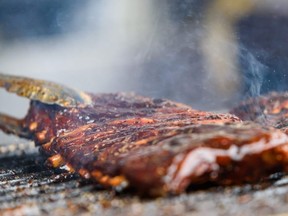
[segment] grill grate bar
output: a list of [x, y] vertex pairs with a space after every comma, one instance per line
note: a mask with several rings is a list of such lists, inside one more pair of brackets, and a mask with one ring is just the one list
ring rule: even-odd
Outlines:
[[36, 149], [30, 149], [26, 152], [16, 150], [14, 155], [10, 152], [6, 154], [2, 154], [0, 158], [0, 203], [1, 215], [75, 215], [79, 214], [94, 215], [117, 215], [121, 216], [128, 215], [141, 215], [145, 216], [156, 215], [210, 215], [212, 210], [213, 215], [236, 215], [240, 212], [244, 215], [262, 214], [266, 215], [287, 212], [288, 210], [288, 185], [284, 178], [275, 182], [275, 184], [268, 187], [258, 187], [258, 189], [251, 187], [214, 188], [190, 192], [176, 197], [161, 198], [148, 200], [139, 198], [132, 193], [117, 195], [111, 190], [102, 190], [99, 186], [80, 180], [77, 175], [72, 175], [60, 170], [50, 169], [44, 166], [45, 158], [39, 155]]

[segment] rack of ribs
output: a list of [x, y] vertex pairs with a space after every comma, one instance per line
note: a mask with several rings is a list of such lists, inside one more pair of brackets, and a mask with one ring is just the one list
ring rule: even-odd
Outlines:
[[30, 107], [24, 119], [18, 119], [4, 114], [0, 114], [0, 128], [7, 133], [12, 133], [25, 138], [34, 140], [40, 151], [48, 157], [47, 164], [55, 168], [59, 167], [64, 168], [70, 172], [76, 172], [84, 178], [91, 179], [107, 187], [111, 187], [119, 190], [128, 187], [133, 188], [140, 193], [155, 196], [170, 194], [178, 194], [186, 190], [187, 186], [211, 182], [223, 185], [250, 183], [256, 182], [276, 172], [287, 172], [287, 148], [288, 138], [286, 134], [275, 128], [248, 122], [243, 122], [233, 114], [220, 114], [196, 110], [186, 105], [163, 99], [154, 99], [129, 93], [95, 94], [78, 91], [55, 83], [27, 78], [0, 74], [0, 86], [9, 91], [31, 99]]

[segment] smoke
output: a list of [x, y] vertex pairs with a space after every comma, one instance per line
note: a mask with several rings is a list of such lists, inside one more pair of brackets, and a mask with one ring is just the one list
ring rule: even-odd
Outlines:
[[[0, 40], [0, 68], [3, 72], [59, 82], [85, 91], [96, 92], [134, 91], [148, 96], [166, 98], [190, 104], [199, 109], [227, 109], [242, 94], [244, 98], [258, 96], [263, 90], [268, 69], [266, 62], [257, 56], [254, 51], [249, 50], [251, 46], [243, 46], [239, 49], [237, 38], [237, 33], [235, 16], [230, 17], [224, 12], [231, 7], [230, 1], [188, 0], [117, 0], [101, 1], [85, 0], [85, 4], [81, 5], [79, 0], [75, 7], [69, 6], [69, 13], [59, 10], [55, 21], [57, 28], [51, 29], [61, 29], [60, 33], [27, 39], [19, 38], [15, 41], [8, 43]], [[9, 101], [6, 100], [8, 94], [0, 92], [1, 105], [0, 111], [4, 112], [8, 110], [18, 116], [23, 116], [26, 111], [22, 102], [16, 97], [9, 96]], [[214, 11], [209, 11], [209, 6], [226, 1], [230, 7]], [[240, 16], [237, 12], [237, 6], [244, 15], [247, 9], [240, 7], [241, 1], [235, 7], [236, 15]], [[26, 23], [26, 33], [30, 29], [29, 36], [33, 30], [32, 26]], [[249, 31], [254, 28], [249, 26], [248, 22], [244, 24], [249, 27]], [[24, 27], [18, 22], [19, 30]], [[208, 48], [203, 52], [203, 44]], [[67, 26], [65, 20], [71, 20]], [[33, 13], [32, 8], [31, 6], [29, 13]], [[64, 2], [61, 7], [66, 7]], [[17, 24], [12, 26], [17, 29]], [[40, 2], [36, 9], [40, 7]]]
[[[206, 7], [210, 1], [188, 0], [179, 0], [175, 1], [165, 0], [158, 1], [152, 0], [129, 0], [91, 1], [85, 0], [85, 4], [81, 6], [77, 3], [77, 7], [69, 7], [69, 13], [58, 10], [55, 29], [62, 29], [60, 34], [37, 37], [27, 40], [27, 39], [4, 45], [0, 51], [0, 60], [1, 70], [7, 73], [28, 76], [41, 79], [55, 81], [80, 89], [91, 92], [134, 91], [148, 96], [166, 98], [190, 104], [199, 109], [211, 109], [226, 108], [238, 87], [232, 81], [238, 82], [238, 71], [234, 70], [237, 66], [227, 57], [232, 56], [230, 46], [224, 51], [225, 44], [236, 45], [227, 38], [218, 37], [223, 43], [215, 39], [215, 32], [219, 30], [216, 26], [222, 26], [227, 29], [226, 25], [216, 25], [213, 18], [210, 26], [213, 31], [210, 45], [205, 38], [210, 32], [205, 32]], [[245, 95], [256, 95], [259, 89], [253, 80], [259, 77], [261, 68], [256, 68], [256, 60], [246, 55], [244, 50], [240, 55], [242, 62], [250, 64], [244, 71], [245, 90]], [[14, 100], [0, 107], [0, 112], [8, 110], [18, 116], [23, 116], [26, 110], [19, 102], [17, 97], [8, 96]], [[213, 64], [206, 64], [207, 55], [212, 53], [219, 61]], [[207, 53], [203, 53], [201, 43], [207, 43]], [[212, 68], [210, 75], [206, 72], [208, 67]], [[0, 98], [7, 98], [6, 94], [0, 96]], [[69, 25], [64, 20], [70, 20]], [[61, 7], [65, 7], [64, 3]]]
[[150, 25], [154, 36], [149, 46], [149, 52], [145, 55], [146, 57], [141, 59], [141, 63], [138, 69], [138, 87], [137, 91], [148, 96], [166, 98], [193, 105], [193, 107], [203, 108], [207, 108], [205, 101], [207, 95], [203, 81], [205, 77], [205, 70], [203, 66], [203, 55], [200, 44], [203, 37], [203, 13], [204, 1], [187, 0], [183, 1], [162, 1], [159, 8], [157, 8], [157, 15], [154, 20], [155, 25]]
[[256, 59], [252, 53], [247, 49], [243, 47], [242, 47], [239, 52], [239, 56], [240, 68], [242, 69], [243, 79], [242, 77], [243, 88], [242, 99], [246, 99], [250, 97], [255, 97], [260, 95], [261, 93], [261, 88], [263, 84], [264, 77], [267, 69], [267, 67]]

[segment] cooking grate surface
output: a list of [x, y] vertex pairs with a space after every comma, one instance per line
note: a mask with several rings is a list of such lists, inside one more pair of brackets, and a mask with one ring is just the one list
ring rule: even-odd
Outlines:
[[49, 169], [44, 164], [46, 159], [39, 154], [33, 143], [22, 143], [7, 145], [0, 147], [0, 203], [1, 215], [75, 215], [79, 214], [90, 215], [143, 215], [147, 216], [156, 215], [251, 215], [276, 214], [288, 212], [288, 177], [284, 177], [270, 184], [260, 184], [253, 187], [249, 185], [238, 187], [212, 187], [204, 189], [192, 190], [179, 196], [153, 199], [148, 199], [140, 198], [131, 192], [127, 192], [118, 194], [110, 190], [104, 190], [99, 186], [86, 181], [81, 180], [77, 175], [72, 175], [60, 170]]

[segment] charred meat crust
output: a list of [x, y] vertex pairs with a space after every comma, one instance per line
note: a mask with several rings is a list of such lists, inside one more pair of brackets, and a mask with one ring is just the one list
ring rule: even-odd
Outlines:
[[[65, 108], [55, 105], [46, 105], [39, 102], [32, 102], [30, 110], [26, 120], [27, 127], [33, 129], [34, 138], [41, 147], [41, 151], [51, 156], [47, 161], [54, 167], [61, 166], [72, 172], [77, 172], [85, 178], [91, 178], [105, 186], [119, 187], [130, 186], [136, 188], [139, 192], [151, 195], [178, 194], [182, 192], [191, 184], [197, 184], [205, 182], [214, 182], [220, 184], [238, 184], [248, 182], [254, 182], [278, 170], [283, 171], [286, 162], [283, 158], [287, 152], [281, 149], [287, 142], [287, 137], [279, 131], [251, 124], [241, 124], [239, 119], [232, 115], [198, 111], [184, 105], [165, 100], [157, 100], [130, 94], [108, 94], [90, 95], [93, 102], [91, 106], [84, 108]], [[50, 124], [46, 133], [41, 132]], [[258, 167], [264, 165], [266, 166], [256, 171]], [[241, 157], [237, 154], [244, 151]], [[277, 152], [277, 160], [273, 155]], [[35, 122], [40, 122], [35, 126]]]
[[30, 109], [23, 123], [23, 128], [31, 132], [32, 136], [38, 146], [51, 141], [53, 138], [74, 130], [82, 126], [88, 126], [91, 124], [97, 124], [101, 129], [101, 125], [111, 122], [111, 126], [116, 131], [121, 127], [125, 127], [130, 124], [148, 125], [153, 122], [161, 124], [164, 122], [170, 122], [171, 125], [175, 124], [182, 125], [202, 123], [233, 122], [240, 122], [239, 118], [230, 114], [218, 114], [194, 110], [190, 107], [183, 104], [173, 102], [168, 100], [160, 99], [153, 99], [129, 93], [119, 93], [115, 94], [92, 94], [88, 95], [92, 98], [92, 104], [87, 107], [66, 108], [56, 105], [49, 105], [36, 101], [31, 101]]
[[[249, 100], [233, 110], [231, 114], [219, 114], [195, 110], [188, 106], [167, 100], [144, 97], [128, 93], [102, 94], [92, 94], [76, 91], [48, 82], [4, 75], [0, 75], [0, 86], [10, 91], [32, 99], [27, 116], [22, 121], [0, 113], [0, 128], [6, 132], [33, 139], [43, 153], [49, 156], [47, 162], [53, 167], [62, 167], [71, 172], [78, 172], [82, 177], [94, 180], [105, 186], [122, 188], [128, 186], [135, 188], [139, 192], [154, 196], [169, 194], [178, 194], [182, 192], [189, 186], [209, 182], [225, 185], [255, 182], [262, 178], [279, 171], [287, 172], [287, 148], [288, 138], [286, 134], [277, 129], [266, 127], [266, 125], [275, 127], [286, 131], [286, 119], [288, 107], [287, 94], [273, 94]], [[263, 125], [257, 125], [253, 123], [243, 123], [235, 114], [244, 120], [252, 120]]]
[[134, 149], [142, 149], [146, 146], [155, 145], [162, 140], [176, 135], [183, 132], [186, 127], [199, 124], [212, 124], [230, 122], [242, 122], [236, 117], [229, 114], [219, 114], [195, 110], [185, 105], [162, 99], [153, 99], [132, 94], [122, 93], [116, 94], [107, 94], [89, 95], [92, 99], [92, 105], [87, 107], [66, 108], [56, 105], [49, 105], [36, 101], [32, 101], [28, 114], [24, 120], [23, 127], [32, 134], [31, 138], [35, 140], [36, 144], [41, 146], [40, 151], [52, 157], [47, 160], [54, 167], [64, 166], [68, 170], [72, 172], [76, 171], [85, 178], [91, 178], [96, 180], [104, 185], [111, 186], [117, 186], [129, 183], [126, 178], [121, 172], [117, 164], [120, 162], [120, 156], [133, 154]]

